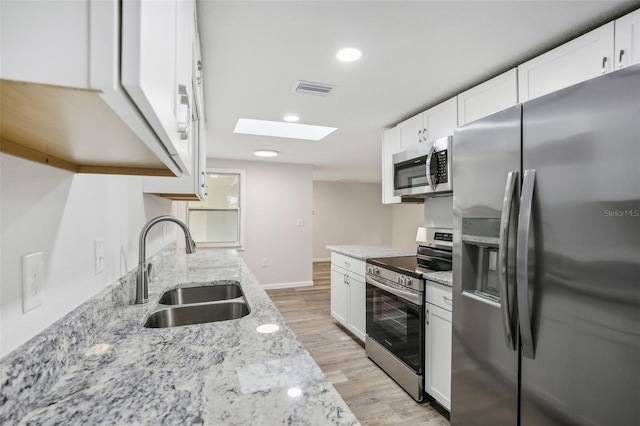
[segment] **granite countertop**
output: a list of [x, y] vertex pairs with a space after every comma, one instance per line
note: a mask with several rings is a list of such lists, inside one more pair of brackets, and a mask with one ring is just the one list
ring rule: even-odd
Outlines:
[[[412, 256], [416, 255], [415, 250], [411, 250], [386, 246], [347, 245], [330, 245], [325, 247], [330, 251], [342, 254], [362, 260], [366, 260], [368, 258], [389, 257]], [[423, 274], [425, 279], [452, 287], [452, 271], [436, 271]]]
[[416, 249], [412, 250], [387, 246], [363, 245], [329, 245], [325, 247], [331, 251], [362, 260], [366, 260], [368, 258], [390, 257], [411, 256], [416, 255]]
[[[24, 354], [17, 349], [2, 360], [2, 407], [0, 419], [12, 424], [135, 424], [271, 425], [287, 424], [306, 425], [357, 425], [358, 421], [291, 330], [236, 251], [207, 249], [188, 255], [173, 249], [169, 255], [162, 255], [167, 265], [157, 272], [150, 285], [149, 304], [140, 306], [124, 303], [110, 314], [110, 320], [92, 337], [78, 338], [80, 353], [72, 364], [62, 367], [46, 391], [25, 403], [35, 385], [25, 385], [29, 373], [36, 376], [33, 380], [45, 380], [42, 375], [19, 367], [44, 345], [25, 344]], [[163, 289], [173, 287], [177, 284], [213, 280], [238, 280], [252, 312], [241, 319], [197, 325], [158, 329], [146, 329], [142, 325]], [[264, 324], [276, 324], [280, 330], [270, 334], [257, 333], [256, 328]], [[32, 362], [32, 368], [40, 368], [41, 362]], [[44, 331], [58, 330], [55, 325]]]
[[427, 280], [429, 280], [441, 284], [452, 287], [452, 271], [435, 271], [433, 272], [429, 272], [422, 275]]

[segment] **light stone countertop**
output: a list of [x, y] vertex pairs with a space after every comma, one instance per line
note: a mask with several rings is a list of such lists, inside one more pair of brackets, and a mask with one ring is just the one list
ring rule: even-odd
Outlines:
[[[330, 245], [325, 247], [331, 251], [362, 260], [369, 258], [387, 257], [414, 256], [416, 252], [411, 250], [386, 246], [347, 245]], [[452, 285], [452, 271], [437, 271], [435, 272], [429, 272], [424, 274], [424, 278], [451, 287]]]
[[[64, 425], [70, 424], [219, 425], [358, 425], [358, 421], [292, 331], [238, 254], [230, 250], [200, 249], [190, 256], [169, 248], [170, 253], [161, 257], [168, 263], [158, 270], [150, 285], [149, 304], [141, 306], [130, 305], [125, 302], [109, 311], [92, 307], [98, 315], [109, 315], [110, 319], [93, 337], [89, 331], [75, 330], [71, 339], [78, 347], [75, 356], [62, 350], [49, 359], [49, 368], [36, 361], [39, 350], [44, 358], [48, 342], [57, 343], [53, 334], [65, 334], [69, 326], [52, 326], [41, 334], [51, 333], [33, 344], [29, 342], [0, 360], [3, 407], [0, 411], [0, 423], [11, 424]], [[180, 284], [213, 280], [236, 280], [240, 282], [251, 311], [249, 315], [237, 320], [170, 328], [148, 329], [141, 326], [162, 291]], [[280, 330], [271, 334], [260, 334], [255, 330], [261, 324], [277, 324]], [[29, 395], [48, 375], [52, 376], [42, 395]], [[59, 369], [59, 373], [33, 372], [37, 368]], [[68, 366], [61, 361], [65, 357], [74, 360]]]
[[325, 248], [331, 251], [362, 260], [366, 260], [368, 258], [390, 257], [411, 256], [416, 255], [416, 249], [412, 250], [387, 246], [363, 245], [329, 245]]
[[433, 272], [429, 272], [422, 275], [425, 279], [451, 287], [452, 287], [452, 271], [437, 271]]

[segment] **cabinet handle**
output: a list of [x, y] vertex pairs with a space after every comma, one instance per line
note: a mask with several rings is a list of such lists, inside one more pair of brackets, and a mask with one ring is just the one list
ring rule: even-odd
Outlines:
[[188, 139], [189, 130], [190, 114], [191, 116], [190, 107], [188, 93], [185, 85], [179, 85], [178, 93], [180, 100], [180, 104], [178, 108], [177, 120], [178, 130], [180, 134], [180, 139]]
[[425, 320], [427, 325], [429, 325], [429, 309], [426, 310]]
[[606, 71], [607, 57], [603, 57], [602, 62], [602, 74], [605, 74]]
[[621, 49], [619, 55], [619, 61], [618, 68], [622, 68], [623, 61], [624, 51], [625, 50]]
[[423, 141], [426, 142], [427, 142], [428, 138], [428, 128], [424, 128], [423, 131]]
[[350, 267], [350, 263], [345, 261], [345, 263], [344, 261], [345, 267], [349, 268]]
[[443, 296], [443, 300], [444, 298], [445, 302], [453, 304], [451, 303], [453, 302], [452, 298], [446, 297], [448, 296]]
[[421, 143], [422, 141], [422, 130], [419, 130], [418, 133], [418, 143]]
[[202, 75], [202, 64], [201, 60], [198, 60], [197, 63], [197, 68], [198, 72], [197, 77], [197, 83], [198, 87], [201, 87], [202, 85], [203, 80]]
[[350, 277], [347, 275], [345, 275], [345, 282], [347, 285], [350, 284], [349, 279]]

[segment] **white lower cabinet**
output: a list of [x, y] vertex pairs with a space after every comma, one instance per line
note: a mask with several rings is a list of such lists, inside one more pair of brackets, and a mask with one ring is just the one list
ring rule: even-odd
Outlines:
[[336, 253], [332, 253], [331, 278], [331, 313], [334, 318], [362, 341], [365, 342], [366, 326], [366, 310], [365, 306], [366, 300], [365, 265], [364, 261]]
[[425, 347], [425, 391], [434, 398], [437, 402], [450, 411], [451, 397], [452, 315], [452, 291], [450, 287], [426, 281], [426, 290], [425, 319], [426, 324]]

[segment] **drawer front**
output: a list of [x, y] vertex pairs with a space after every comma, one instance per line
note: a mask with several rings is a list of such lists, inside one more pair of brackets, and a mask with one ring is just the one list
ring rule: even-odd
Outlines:
[[425, 283], [425, 296], [426, 302], [433, 304], [442, 308], [448, 311], [452, 311], [452, 288], [444, 285], [427, 280]]
[[331, 264], [335, 265], [345, 269], [350, 272], [360, 275], [364, 277], [366, 272], [366, 268], [365, 261], [347, 256], [336, 252], [331, 252]]

